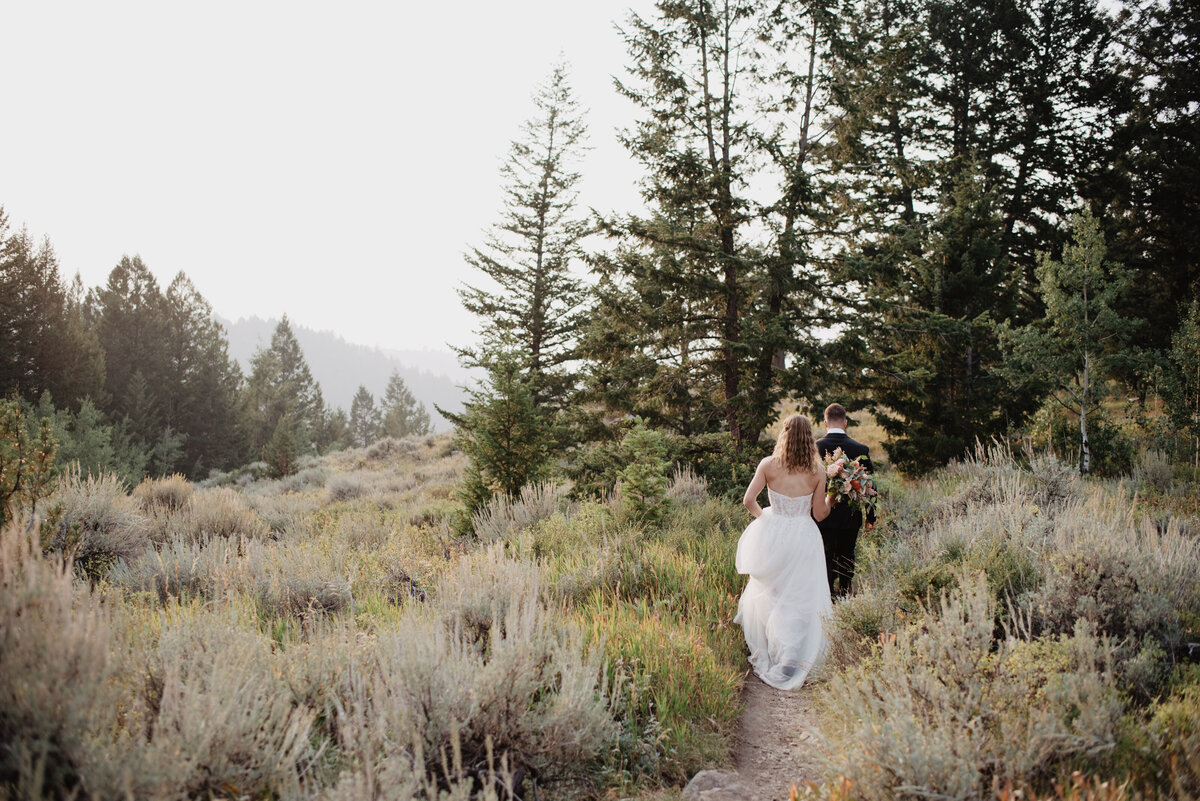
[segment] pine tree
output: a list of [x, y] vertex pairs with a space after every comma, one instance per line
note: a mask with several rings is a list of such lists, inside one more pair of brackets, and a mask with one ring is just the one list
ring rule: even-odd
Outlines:
[[[144, 444], [157, 440], [161, 418], [156, 414], [145, 418], [147, 388], [161, 388], [166, 381], [168, 340], [165, 301], [154, 276], [138, 256], [125, 256], [111, 272], [105, 286], [93, 292], [90, 305], [100, 343], [105, 355], [106, 378], [105, 387], [112, 397], [107, 410], [111, 419], [129, 418], [130, 432]], [[140, 373], [142, 380], [135, 383], [134, 377]]]
[[306, 427], [288, 412], [279, 417], [269, 439], [262, 448], [262, 458], [268, 465], [274, 477], [290, 476], [295, 471], [297, 461], [309, 438]]
[[381, 416], [375, 405], [374, 398], [364, 385], [360, 385], [352, 401], [349, 419], [349, 427], [354, 444], [360, 447], [364, 447], [371, 444], [379, 437], [381, 426]]
[[84, 323], [77, 297], [68, 293], [60, 277], [57, 259], [48, 239], [37, 248], [26, 230], [10, 231], [5, 211], [0, 206], [0, 392], [19, 394], [28, 399], [35, 399], [48, 390], [68, 404], [76, 404], [86, 395], [101, 396], [103, 358], [95, 339]]
[[646, 421], [639, 418], [621, 443], [622, 459], [625, 463], [618, 476], [622, 501], [629, 506], [630, 512], [642, 522], [660, 523], [670, 507], [670, 501], [666, 494], [668, 486], [667, 472], [669, 465], [667, 457], [668, 449], [664, 434], [647, 426]]
[[319, 385], [313, 379], [299, 343], [285, 314], [275, 329], [269, 347], [259, 349], [251, 359], [251, 372], [246, 389], [247, 417], [251, 432], [250, 439], [253, 452], [259, 452], [276, 433], [281, 419], [286, 415], [289, 419], [288, 429], [294, 437], [301, 452], [308, 449], [314, 436], [325, 429], [325, 408]]
[[[501, 222], [492, 228], [484, 245], [471, 250], [466, 259], [485, 279], [484, 285], [469, 285], [458, 290], [465, 308], [481, 319], [480, 335], [487, 348], [503, 339], [512, 342], [522, 354], [520, 368], [535, 408], [562, 408], [575, 382], [570, 366], [582, 320], [580, 311], [585, 295], [581, 282], [572, 272], [572, 264], [580, 257], [580, 241], [589, 229], [576, 213], [578, 173], [575, 169], [585, 147], [586, 127], [581, 112], [571, 90], [566, 66], [559, 64], [533, 97], [535, 116], [522, 126], [522, 138], [513, 142], [501, 172], [505, 198]], [[488, 356], [478, 349], [463, 348], [458, 351], [464, 366], [482, 367]]]
[[865, 378], [848, 387], [880, 416], [891, 437], [886, 446], [895, 461], [910, 469], [922, 469], [962, 454], [977, 438], [1006, 433], [1035, 407], [1035, 394], [1015, 388], [1003, 378], [997, 340], [988, 320], [1028, 321], [1041, 313], [1036, 281], [1037, 251], [1057, 249], [1062, 239], [1058, 224], [1074, 201], [1076, 185], [1106, 133], [1093, 85], [1101, 80], [1112, 24], [1095, 2], [1061, 3], [1056, 0], [1020, 0], [982, 5], [961, 0], [932, 0], [914, 3], [848, 1], [839, 6], [832, 88], [846, 112], [836, 121], [832, 174], [852, 224], [831, 273], [855, 314], [848, 319], [842, 359], [865, 369]]
[[1092, 462], [1088, 418], [1106, 397], [1106, 381], [1123, 359], [1131, 358], [1126, 347], [1139, 322], [1121, 316], [1116, 305], [1132, 278], [1126, 267], [1106, 260], [1107, 251], [1099, 223], [1088, 211], [1072, 219], [1072, 242], [1064, 246], [1061, 262], [1042, 253], [1038, 269], [1041, 293], [1046, 305], [1046, 321], [1017, 328], [1008, 325], [1001, 329], [1001, 339], [1006, 349], [1006, 369], [1012, 379], [1046, 387], [1052, 398], [1077, 417], [1081, 436], [1080, 472], [1089, 473]]
[[181, 469], [197, 478], [209, 467], [228, 467], [246, 455], [238, 437], [238, 407], [242, 372], [228, 354], [228, 342], [224, 331], [213, 317], [211, 306], [182, 271], [174, 279], [168, 288], [165, 299], [165, 313], [167, 328], [167, 358], [166, 379], [162, 388], [164, 423], [182, 438], [178, 465], [165, 465], [166, 473]]
[[1167, 355], [1167, 367], [1160, 372], [1159, 382], [1173, 428], [1190, 443], [1194, 467], [1200, 470], [1200, 301], [1191, 301], [1182, 322], [1173, 335], [1171, 348]]
[[[1200, 298], [1200, 180], [1200, 96], [1200, 10], [1194, 2], [1165, 1], [1123, 6], [1125, 21], [1118, 33], [1120, 58], [1112, 65], [1105, 88], [1106, 114], [1104, 120], [1113, 130], [1092, 156], [1093, 169], [1086, 172], [1082, 190], [1097, 215], [1102, 215], [1112, 257], [1125, 264], [1137, 276], [1120, 302], [1121, 312], [1154, 322], [1138, 331], [1133, 342], [1147, 351], [1171, 349], [1173, 333], [1182, 322], [1190, 300]], [[1125, 374], [1122, 378], [1135, 382], [1136, 374]]]
[[[102, 472], [111, 472], [124, 475], [129, 472], [127, 466], [118, 465], [116, 451], [114, 447], [112, 427], [106, 423], [102, 411], [89, 399], [84, 399], [77, 414], [67, 415], [63, 428], [56, 432], [56, 438], [60, 441], [59, 460], [63, 466], [76, 465], [83, 475], [99, 476]], [[47, 416], [44, 409], [41, 414]]]
[[1017, 317], [1019, 277], [1009, 263], [1003, 247], [1003, 229], [996, 196], [986, 190], [980, 175], [967, 173], [951, 198], [940, 201], [941, 213], [928, 223], [927, 240], [919, 251], [878, 272], [865, 294], [873, 313], [856, 324], [864, 361], [872, 367], [872, 375], [858, 386], [869, 393], [877, 419], [890, 436], [887, 446], [892, 463], [912, 473], [931, 469], [967, 452], [978, 438], [1007, 433], [1007, 428], [1037, 406], [1038, 395], [1031, 387], [1023, 390], [1003, 379], [1003, 358], [991, 320]]
[[22, 512], [32, 512], [40, 499], [50, 493], [55, 472], [55, 458], [56, 444], [53, 438], [49, 421], [43, 419], [38, 426], [35, 434], [29, 434], [20, 402], [0, 399], [0, 528], [4, 528]]
[[426, 408], [413, 395], [406, 385], [398, 371], [393, 371], [390, 377], [381, 404], [383, 435], [399, 438], [411, 435], [424, 435], [431, 431], [430, 419]]
[[483, 385], [468, 392], [469, 398], [462, 413], [455, 414], [439, 409], [442, 414], [456, 424], [456, 443], [469, 460], [460, 495], [469, 516], [499, 494], [514, 499], [526, 485], [546, 478], [550, 464], [549, 449], [550, 443], [544, 421], [548, 411], [534, 406], [531, 391], [522, 374], [522, 359], [514, 349], [494, 351], [486, 357], [487, 378]]
[[658, 2], [653, 18], [633, 16], [624, 32], [631, 61], [619, 90], [639, 107], [643, 116], [622, 140], [645, 170], [642, 189], [650, 214], [606, 221], [606, 230], [617, 242], [616, 250], [595, 260], [601, 292], [586, 345], [589, 393], [615, 413], [635, 413], [689, 435], [723, 429], [738, 449], [757, 442], [779, 399], [811, 376], [817, 348], [811, 332], [829, 320], [817, 302], [821, 288], [818, 255], [825, 248], [829, 194], [815, 177], [821, 168], [817, 147], [834, 112], [823, 69], [828, 23], [821, 8], [795, 4], [776, 6], [730, 0], [711, 3]]

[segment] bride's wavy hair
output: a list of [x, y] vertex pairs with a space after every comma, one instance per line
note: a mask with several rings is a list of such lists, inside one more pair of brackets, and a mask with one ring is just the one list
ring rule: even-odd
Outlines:
[[788, 472], [816, 472], [820, 460], [810, 421], [805, 415], [794, 414], [785, 419], [774, 449], [774, 455]]

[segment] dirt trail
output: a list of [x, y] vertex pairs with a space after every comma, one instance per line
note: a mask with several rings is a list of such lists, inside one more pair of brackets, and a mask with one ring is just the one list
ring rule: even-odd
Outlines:
[[813, 687], [808, 683], [799, 690], [788, 692], [777, 690], [765, 684], [752, 673], [746, 679], [743, 695], [744, 709], [739, 726], [740, 730], [735, 753], [735, 766], [743, 782], [752, 792], [754, 801], [788, 801], [790, 784], [795, 783], [802, 788], [805, 780], [816, 781], [819, 777], [816, 767], [816, 741], [808, 731], [818, 729], [812, 702]]

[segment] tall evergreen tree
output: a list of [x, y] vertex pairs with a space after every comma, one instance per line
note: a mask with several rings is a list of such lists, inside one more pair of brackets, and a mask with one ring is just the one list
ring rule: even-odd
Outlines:
[[158, 395], [167, 378], [168, 335], [165, 299], [154, 276], [138, 256], [125, 256], [110, 273], [106, 285], [92, 293], [91, 308], [99, 340], [105, 354], [106, 388], [111, 398], [108, 411], [112, 420], [129, 419], [130, 433], [146, 445], [158, 439], [162, 421]]
[[1171, 348], [1167, 355], [1166, 364], [1159, 377], [1163, 396], [1168, 405], [1168, 416], [1176, 432], [1182, 436], [1186, 447], [1190, 449], [1194, 467], [1200, 470], [1200, 301], [1192, 301], [1182, 322], [1173, 335]]
[[352, 400], [349, 421], [351, 435], [355, 445], [363, 448], [375, 441], [379, 436], [381, 425], [381, 415], [375, 405], [374, 396], [361, 384]]
[[1119, 303], [1124, 314], [1144, 317], [1155, 324], [1142, 327], [1133, 340], [1141, 349], [1164, 351], [1171, 347], [1172, 335], [1186, 315], [1191, 300], [1200, 299], [1200, 212], [1200, 8], [1194, 2], [1160, 1], [1125, 5], [1127, 14], [1121, 29], [1119, 57], [1112, 66], [1113, 81], [1106, 94], [1108, 113], [1105, 120], [1114, 129], [1092, 156], [1093, 169], [1084, 174], [1083, 192], [1105, 225], [1112, 256], [1133, 271], [1136, 279]]
[[846, 112], [837, 120], [833, 171], [852, 225], [832, 275], [850, 298], [861, 301], [842, 344], [848, 360], [868, 368], [858, 396], [874, 409], [892, 438], [886, 445], [895, 462], [916, 470], [961, 454], [979, 437], [1003, 433], [1035, 407], [1036, 397], [1003, 381], [997, 339], [988, 321], [1011, 318], [1026, 321], [1040, 312], [1036, 278], [1037, 251], [1057, 249], [1061, 236], [1058, 225], [1074, 201], [1075, 187], [1105, 131], [1094, 85], [1112, 38], [1112, 23], [1095, 1], [1011, 0], [983, 5], [959, 0], [869, 3], [850, 0], [840, 5], [834, 57], [835, 93]]
[[[821, 167], [817, 147], [834, 112], [823, 60], [828, 47], [828, 16], [820, 4], [791, 3], [776, 5], [727, 0], [689, 4], [658, 2], [652, 19], [633, 15], [624, 34], [632, 61], [620, 90], [641, 109], [642, 118], [623, 140], [645, 171], [642, 187], [650, 215], [611, 221], [606, 228], [620, 242], [616, 252], [597, 260], [601, 291], [587, 351], [593, 370], [589, 383], [597, 398], [621, 411], [660, 420], [684, 433], [711, 431], [720, 423], [738, 448], [758, 440], [782, 394], [811, 378], [816, 344], [811, 332], [829, 320], [817, 302], [822, 288], [816, 267], [828, 221], [828, 193], [815, 178]], [[642, 332], [629, 324], [629, 314], [646, 314], [651, 324]]]
[[281, 419], [287, 414], [289, 431], [295, 431], [302, 449], [312, 442], [315, 435], [323, 430], [326, 416], [321, 389], [313, 378], [299, 343], [285, 314], [274, 331], [269, 347], [259, 349], [251, 359], [251, 371], [246, 388], [247, 418], [250, 429], [250, 442], [254, 452], [259, 452], [275, 434]]
[[407, 436], [428, 434], [431, 430], [429, 414], [424, 405], [417, 401], [397, 371], [393, 371], [390, 377], [381, 403], [382, 423], [382, 431], [385, 435], [399, 438]]
[[99, 397], [102, 391], [102, 356], [95, 340], [82, 319], [77, 299], [68, 293], [60, 276], [57, 259], [48, 239], [36, 248], [27, 230], [11, 231], [4, 209], [0, 206], [0, 393], [17, 393], [32, 401], [48, 390], [65, 403], [76, 404], [87, 395]]
[[242, 376], [240, 369], [228, 354], [228, 341], [224, 330], [213, 317], [211, 306], [182, 271], [174, 279], [168, 288], [165, 299], [165, 314], [167, 326], [167, 373], [163, 388], [164, 422], [184, 437], [179, 463], [168, 469], [181, 469], [198, 478], [209, 467], [227, 467], [245, 455], [238, 436], [238, 407]]
[[[588, 229], [576, 210], [580, 174], [575, 170], [585, 148], [586, 124], [570, 87], [567, 68], [560, 63], [533, 96], [535, 115], [522, 126], [521, 138], [513, 142], [501, 172], [505, 200], [500, 223], [491, 229], [483, 246], [471, 250], [466, 259], [485, 278], [485, 284], [464, 286], [459, 291], [464, 307], [481, 319], [480, 335], [486, 344], [509, 339], [523, 355], [520, 367], [535, 407], [561, 408], [575, 381], [570, 368], [581, 323], [580, 309], [586, 295], [578, 277], [572, 274], [572, 265], [580, 257], [580, 241]], [[487, 356], [474, 348], [459, 349], [460, 359], [466, 366], [481, 367]]]

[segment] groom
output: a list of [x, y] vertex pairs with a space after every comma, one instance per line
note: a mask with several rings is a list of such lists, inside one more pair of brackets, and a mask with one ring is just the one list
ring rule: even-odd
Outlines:
[[[831, 593], [837, 596], [847, 596], [850, 591], [854, 573], [856, 544], [859, 532], [863, 524], [862, 512], [843, 503], [834, 506], [826, 519], [818, 523], [824, 545], [828, 579]], [[847, 415], [843, 405], [833, 403], [826, 408], [824, 416], [826, 435], [816, 442], [822, 458], [840, 448], [850, 461], [863, 455], [863, 463], [868, 473], [873, 472], [868, 446], [854, 440], [846, 434]], [[874, 525], [874, 514], [868, 514], [868, 528]]]

